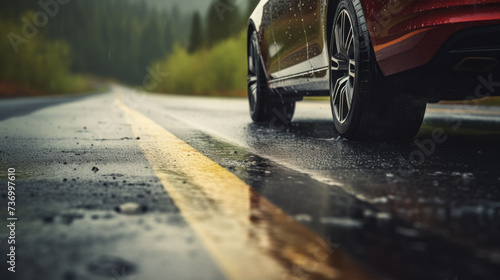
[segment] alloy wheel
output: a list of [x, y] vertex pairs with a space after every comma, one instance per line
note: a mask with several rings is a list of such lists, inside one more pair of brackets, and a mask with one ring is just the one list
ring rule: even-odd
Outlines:
[[248, 56], [248, 72], [247, 81], [249, 96], [250, 109], [252, 114], [256, 111], [256, 107], [258, 95], [258, 85], [259, 87], [258, 75], [259, 75], [257, 67], [258, 67], [257, 53], [255, 43], [252, 35], [252, 40], [249, 47]]
[[331, 48], [331, 80], [336, 82], [331, 89], [331, 100], [335, 118], [341, 124], [345, 123], [348, 118], [351, 111], [353, 100], [356, 75], [356, 61], [357, 51], [355, 47], [355, 37], [352, 20], [347, 10], [343, 9], [338, 15], [335, 22]]

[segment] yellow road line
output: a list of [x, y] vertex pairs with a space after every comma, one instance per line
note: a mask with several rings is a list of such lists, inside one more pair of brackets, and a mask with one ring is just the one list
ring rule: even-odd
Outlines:
[[116, 99], [117, 106], [123, 110], [126, 119], [134, 134], [141, 138], [140, 145], [144, 153], [164, 187], [188, 223], [194, 230], [225, 275], [229, 279], [291, 279], [373, 279], [362, 271], [357, 264], [338, 249], [329, 247], [326, 242], [311, 231], [297, 223], [266, 199], [255, 192], [245, 183], [224, 168], [212, 161], [147, 117], [125, 105], [121, 100]]

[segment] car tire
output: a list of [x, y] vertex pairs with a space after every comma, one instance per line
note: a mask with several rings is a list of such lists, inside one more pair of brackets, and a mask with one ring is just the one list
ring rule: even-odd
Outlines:
[[258, 46], [257, 32], [254, 31], [251, 35], [248, 45], [248, 74], [247, 78], [249, 105], [250, 105], [250, 114], [253, 121], [259, 123], [267, 123], [281, 126], [290, 124], [295, 111], [295, 102], [282, 99], [277, 96], [271, 95], [267, 88], [267, 83], [260, 57]]
[[426, 107], [426, 101], [409, 94], [402, 93], [392, 86], [391, 79], [383, 76], [377, 64], [371, 43], [369, 32], [361, 4], [359, 0], [341, 0], [338, 5], [333, 23], [331, 40], [329, 49], [330, 53], [330, 96], [332, 112], [336, 129], [342, 137], [354, 140], [362, 140], [369, 139], [373, 140], [406, 141], [412, 139], [418, 132], [422, 123]]

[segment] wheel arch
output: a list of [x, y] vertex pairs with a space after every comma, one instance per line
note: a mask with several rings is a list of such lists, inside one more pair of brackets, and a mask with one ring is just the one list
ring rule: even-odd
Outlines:
[[[253, 21], [253, 20], [250, 19], [247, 29], [247, 52], [249, 52], [249, 43], [251, 39], [253, 32], [257, 32], [257, 36], [259, 37], [259, 31]], [[268, 83], [269, 79], [269, 75], [264, 63], [264, 61], [262, 55], [261, 48], [260, 44], [257, 44], [257, 49], [259, 56], [259, 58], [261, 65], [263, 73], [266, 79], [266, 87], [269, 87]]]
[[340, 1], [341, 0], [332, 0], [328, 2], [326, 14], [326, 19], [325, 19], [327, 26], [327, 35], [326, 33], [327, 41], [327, 46], [330, 46], [332, 34], [333, 24], [337, 7]]

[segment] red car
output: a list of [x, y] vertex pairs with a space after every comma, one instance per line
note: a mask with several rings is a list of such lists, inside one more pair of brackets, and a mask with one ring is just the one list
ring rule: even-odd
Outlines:
[[302, 100], [303, 96], [330, 96], [335, 126], [341, 136], [351, 139], [391, 139], [408, 140], [415, 136], [422, 124], [427, 102], [470, 98], [478, 98], [500, 94], [500, 0], [300, 0], [262, 0], [251, 16], [248, 25], [248, 88], [251, 117], [256, 122], [290, 122], [293, 116], [296, 102]]

